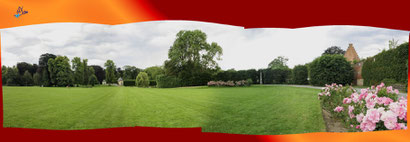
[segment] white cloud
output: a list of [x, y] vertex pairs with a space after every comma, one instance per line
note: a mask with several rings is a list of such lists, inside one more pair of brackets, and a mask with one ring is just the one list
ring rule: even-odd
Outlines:
[[224, 49], [222, 60], [218, 62], [222, 69], [252, 69], [266, 68], [269, 62], [278, 56], [285, 56], [289, 58], [288, 66], [292, 67], [298, 64], [304, 64], [321, 55], [324, 50], [331, 46], [339, 46], [346, 50], [349, 43], [353, 43], [358, 53], [361, 58], [372, 56], [384, 49], [388, 48], [388, 40], [393, 38], [402, 43], [409, 40], [409, 32], [370, 27], [354, 26], [326, 26], [295, 29], [264, 28], [258, 29], [245, 29], [241, 27], [210, 23], [186, 21], [155, 21], [111, 26], [107, 25], [76, 23], [59, 23], [25, 26], [0, 30], [2, 43], [2, 65], [13, 66], [18, 62], [38, 63], [39, 56], [44, 53], [52, 53], [58, 55], [65, 55], [71, 59], [76, 56], [89, 59], [89, 64], [102, 65], [108, 59], [113, 59], [117, 66], [132, 65], [141, 68], [157, 65], [162, 65], [167, 58], [167, 53], [174, 40], [178, 31], [200, 29], [208, 35], [208, 42], [216, 42]]

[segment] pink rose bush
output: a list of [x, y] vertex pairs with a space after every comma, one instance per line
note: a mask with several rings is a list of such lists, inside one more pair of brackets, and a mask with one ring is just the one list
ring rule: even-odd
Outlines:
[[327, 110], [346, 123], [346, 126], [350, 126], [351, 131], [364, 131], [362, 132], [380, 130], [396, 130], [407, 129], [407, 98], [398, 98], [399, 91], [390, 86], [386, 87], [384, 83], [380, 83], [382, 84], [365, 89], [361, 89], [360, 93], [355, 91], [351, 86], [345, 87], [341, 85], [331, 84], [333, 85], [326, 85], [318, 95], [320, 101], [323, 108]]
[[249, 86], [251, 85], [248, 81], [242, 80], [238, 81], [225, 81], [227, 82], [221, 81], [210, 81], [206, 84], [210, 87], [221, 87], [223, 86], [228, 87], [243, 86]]

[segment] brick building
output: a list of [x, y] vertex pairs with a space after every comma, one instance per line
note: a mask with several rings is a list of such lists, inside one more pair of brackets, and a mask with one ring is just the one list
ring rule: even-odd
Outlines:
[[354, 69], [354, 78], [353, 85], [363, 86], [362, 69], [363, 64], [364, 63], [360, 62], [360, 59], [353, 45], [353, 44], [350, 43], [349, 46], [346, 51], [344, 55], [345, 58], [349, 61], [351, 61]]

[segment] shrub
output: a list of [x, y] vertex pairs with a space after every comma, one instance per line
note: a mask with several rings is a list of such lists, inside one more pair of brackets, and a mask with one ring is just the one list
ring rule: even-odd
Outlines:
[[148, 74], [144, 72], [140, 72], [137, 77], [136, 80], [136, 85], [139, 87], [148, 87], [149, 85], [149, 81]]
[[123, 84], [124, 83], [123, 85], [126, 86], [136, 86], [136, 81], [134, 80], [124, 80]]
[[294, 84], [298, 84], [305, 85], [309, 83], [307, 79], [308, 77], [308, 70], [306, 65], [296, 65], [292, 71], [292, 75], [293, 81]]
[[408, 53], [409, 43], [407, 42], [388, 50], [384, 50], [380, 53], [372, 57], [367, 58], [363, 63], [362, 72], [362, 76], [364, 80], [364, 85], [373, 85], [378, 84], [383, 81], [384, 78], [393, 79], [399, 83], [404, 84], [408, 78], [407, 76], [408, 66]]
[[350, 127], [350, 131], [362, 131], [387, 130], [394, 130], [407, 129], [407, 99], [403, 98], [398, 98], [399, 91], [390, 86], [386, 87], [384, 83], [370, 88], [364, 89], [359, 93], [354, 90], [352, 93], [348, 91], [344, 91], [346, 87], [334, 84], [326, 86], [319, 95], [318, 99], [320, 100], [323, 108], [331, 112], [335, 116], [344, 122], [347, 127]]
[[251, 86], [253, 84], [253, 80], [250, 78], [246, 80], [246, 84], [247, 86]]
[[89, 77], [89, 81], [88, 84], [92, 85], [90, 86], [95, 86], [93, 85], [99, 84], [99, 82], [96, 76], [94, 74]]
[[353, 69], [350, 63], [341, 55], [335, 54], [337, 55], [324, 55], [320, 57], [317, 58], [308, 65], [308, 71], [310, 84], [317, 86], [322, 86], [326, 84], [336, 83], [339, 84], [351, 84], [354, 78], [354, 74]]
[[180, 87], [181, 85], [181, 79], [178, 78], [173, 76], [158, 75], [156, 81], [156, 87], [159, 88], [169, 88]]
[[395, 84], [398, 82], [394, 79], [386, 78], [387, 79], [383, 79], [382, 82], [386, 85], [390, 86]]

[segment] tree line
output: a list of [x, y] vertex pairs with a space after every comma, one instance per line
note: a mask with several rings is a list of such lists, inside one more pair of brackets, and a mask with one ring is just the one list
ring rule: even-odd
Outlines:
[[[53, 54], [47, 53], [40, 56], [38, 64], [31, 64], [24, 62], [20, 62], [16, 65], [12, 67], [2, 66], [3, 85], [10, 85], [27, 86], [31, 85], [46, 86], [85, 86], [101, 84], [104, 79], [108, 84], [117, 83], [118, 78], [123, 78], [126, 84], [141, 86], [155, 85], [158, 87], [164, 86], [169, 87], [206, 85], [210, 81], [229, 81], [250, 80], [254, 83], [273, 84], [308, 84], [313, 82], [316, 85], [323, 85], [328, 82], [343, 80], [344, 81], [335, 83], [348, 83], [352, 80], [351, 76], [352, 70], [350, 66], [339, 67], [340, 64], [346, 65], [347, 61], [342, 57], [345, 51], [339, 47], [333, 46], [326, 49], [322, 56], [307, 64], [303, 65], [297, 65], [292, 69], [287, 66], [288, 58], [281, 56], [276, 58], [268, 64], [267, 68], [255, 70], [257, 69], [241, 70], [237, 71], [233, 69], [223, 70], [218, 66], [217, 61], [221, 59], [223, 52], [222, 48], [216, 42], [208, 43], [206, 34], [199, 30], [181, 30], [176, 34], [176, 38], [168, 52], [168, 59], [160, 66], [149, 67], [143, 70], [134, 66], [125, 65], [123, 68], [117, 67], [113, 60], [107, 60], [103, 67], [96, 65], [88, 65], [88, 60], [75, 57], [70, 61], [66, 56], [57, 56]], [[337, 73], [328, 74], [325, 69], [330, 67]], [[340, 74], [346, 74], [346, 79], [339, 79]], [[330, 64], [327, 61], [335, 61]], [[318, 78], [325, 81], [317, 81]], [[344, 70], [341, 72], [336, 72], [340, 70]], [[309, 78], [314, 80], [307, 80]]]
[[10, 67], [2, 66], [2, 84], [9, 86], [41, 86], [48, 87], [55, 86], [59, 87], [72, 86], [93, 86], [97, 84], [101, 84], [104, 80], [108, 83], [117, 83], [118, 78], [122, 78], [125, 80], [135, 80], [137, 76], [140, 72], [145, 71], [152, 78], [159, 74], [162, 74], [163, 70], [162, 67], [156, 66], [149, 67], [144, 70], [133, 66], [127, 65], [122, 68], [116, 66], [112, 60], [107, 60], [104, 66], [104, 68], [98, 65], [88, 65], [88, 59], [82, 59], [79, 57], [75, 57], [71, 60], [66, 56], [60, 56], [48, 53], [40, 55], [38, 64], [32, 64], [25, 62], [19, 62], [15, 65]]

